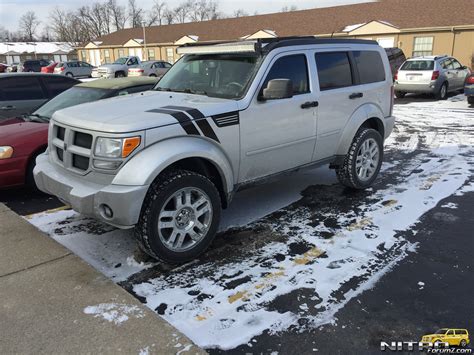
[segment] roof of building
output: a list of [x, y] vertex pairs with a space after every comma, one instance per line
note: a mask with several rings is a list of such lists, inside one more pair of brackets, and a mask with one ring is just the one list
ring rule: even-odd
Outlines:
[[21, 54], [31, 54], [35, 53], [40, 54], [67, 54], [75, 49], [69, 44], [64, 42], [0, 42], [0, 54], [20, 55]]
[[[223, 40], [232, 40], [248, 36], [261, 30], [274, 32], [278, 36], [298, 36], [339, 33], [351, 26], [362, 25], [375, 20], [400, 28], [413, 28], [438, 27], [460, 25], [473, 25], [472, 11], [467, 10], [473, 6], [473, 0], [381, 0], [377, 2], [372, 2], [271, 14], [198, 22], [157, 26], [151, 26], [146, 29], [147, 43], [172, 43], [185, 36], [192, 36], [200, 41]], [[118, 31], [99, 38], [100, 46], [122, 45], [132, 38], [138, 39], [143, 37], [143, 28], [131, 28]]]

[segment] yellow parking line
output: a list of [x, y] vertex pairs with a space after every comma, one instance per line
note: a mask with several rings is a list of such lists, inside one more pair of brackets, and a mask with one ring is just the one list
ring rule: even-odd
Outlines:
[[60, 207], [52, 209], [51, 209], [44, 211], [27, 215], [23, 216], [27, 219], [30, 219], [35, 216], [39, 214], [43, 214], [46, 213], [48, 214], [58, 212], [58, 211], [69, 210], [71, 209], [71, 207], [67, 205], [65, 205]]

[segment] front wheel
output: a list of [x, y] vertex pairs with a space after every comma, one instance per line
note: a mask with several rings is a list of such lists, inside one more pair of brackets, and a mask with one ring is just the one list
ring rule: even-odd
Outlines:
[[467, 345], [467, 341], [464, 339], [463, 338], [460, 342], [460, 347], [465, 348]]
[[363, 128], [355, 136], [342, 165], [336, 169], [337, 176], [340, 183], [348, 187], [355, 189], [364, 189], [372, 185], [380, 170], [383, 158], [383, 140], [379, 132], [373, 129]]
[[395, 91], [395, 94], [396, 98], [402, 99], [403, 98], [406, 96], [406, 93], [401, 91]]
[[117, 72], [115, 75], [116, 78], [121, 78], [125, 77], [125, 76], [124, 72]]
[[206, 250], [215, 236], [220, 221], [221, 207], [219, 193], [214, 184], [204, 176], [187, 170], [173, 170], [160, 177], [151, 185], [144, 202], [138, 224], [135, 228], [135, 236], [141, 249], [153, 258], [170, 263], [182, 263], [192, 260]]
[[65, 74], [67, 77], [73, 78], [75, 76], [71, 73], [69, 72]]

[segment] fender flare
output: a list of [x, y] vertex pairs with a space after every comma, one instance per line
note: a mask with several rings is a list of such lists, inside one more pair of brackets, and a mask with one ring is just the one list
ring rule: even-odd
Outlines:
[[[379, 126], [383, 128], [383, 132], [385, 132], [385, 128], [384, 117], [382, 110], [377, 106], [373, 104], [366, 104], [357, 108], [354, 112], [344, 128], [339, 142], [337, 151], [335, 155], [341, 156], [345, 156], [349, 150], [355, 135], [361, 126], [369, 119], [375, 118], [378, 122]], [[384, 133], [382, 133], [382, 137], [384, 140]]]
[[161, 141], [145, 148], [128, 161], [119, 171], [111, 183], [114, 185], [137, 186], [150, 185], [159, 174], [165, 169], [174, 163], [183, 159], [190, 158], [199, 158], [206, 159], [216, 167], [221, 177], [225, 191], [229, 193], [233, 191], [234, 183], [234, 173], [230, 161], [223, 151], [219, 147], [207, 140], [196, 137], [178, 137]]

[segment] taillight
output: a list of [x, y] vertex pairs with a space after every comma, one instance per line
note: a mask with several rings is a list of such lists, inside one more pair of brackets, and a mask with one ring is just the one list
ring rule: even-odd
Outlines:
[[433, 82], [433, 80], [437, 80], [439, 77], [439, 71], [433, 71], [431, 79]]
[[394, 79], [395, 81], [398, 80], [398, 71], [397, 71], [394, 76]]
[[138, 69], [137, 71], [141, 73], [145, 72], [144, 71], [143, 69]]
[[466, 78], [466, 84], [474, 84], [474, 76], [472, 75]]

